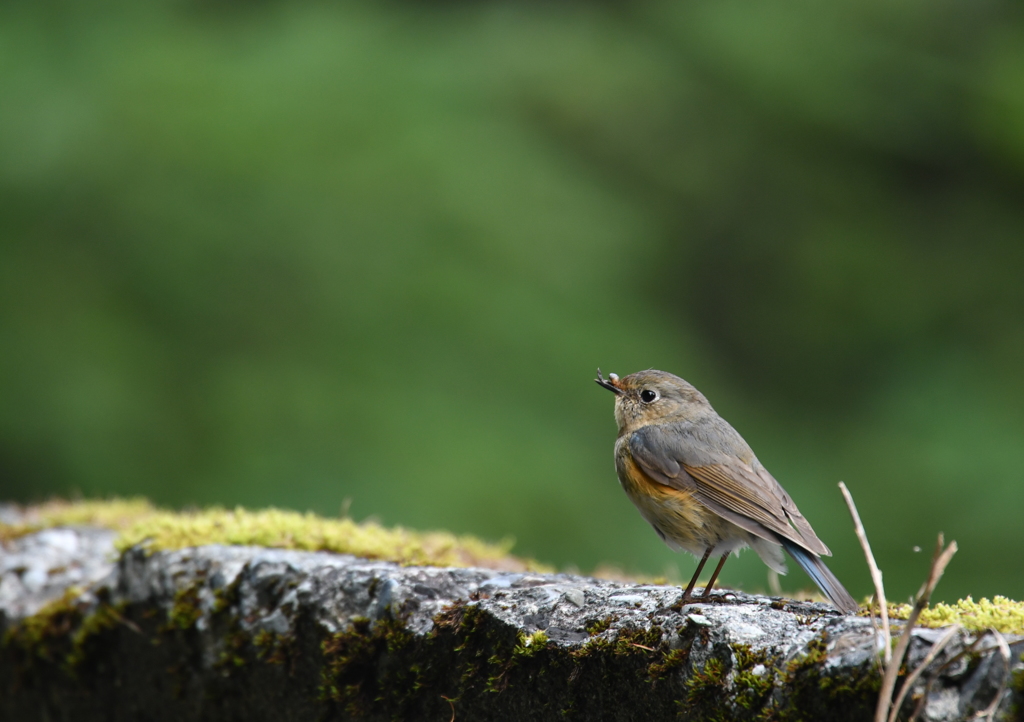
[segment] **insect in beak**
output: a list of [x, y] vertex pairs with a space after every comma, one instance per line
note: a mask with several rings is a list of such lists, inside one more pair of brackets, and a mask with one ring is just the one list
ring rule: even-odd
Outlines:
[[603, 376], [601, 371], [598, 367], [597, 374], [598, 378], [594, 381], [599, 385], [611, 391], [617, 395], [620, 395], [624, 393], [622, 389], [617, 386], [619, 379], [618, 375], [614, 373], [610, 373], [607, 381]]

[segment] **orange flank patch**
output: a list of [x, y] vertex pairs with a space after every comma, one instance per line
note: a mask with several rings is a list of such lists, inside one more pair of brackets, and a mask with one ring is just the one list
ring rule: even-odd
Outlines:
[[717, 542], [721, 533], [722, 519], [694, 499], [690, 492], [669, 487], [653, 480], [642, 471], [628, 455], [621, 460], [624, 472], [620, 478], [624, 489], [641, 514], [670, 546], [687, 550], [699, 555], [709, 546]]

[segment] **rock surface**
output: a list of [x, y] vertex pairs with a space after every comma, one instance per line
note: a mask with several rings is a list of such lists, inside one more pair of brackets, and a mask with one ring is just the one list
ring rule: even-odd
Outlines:
[[[0, 720], [252, 720], [417, 719], [430, 720], [613, 720], [688, 719], [871, 720], [880, 680], [875, 636], [869, 619], [841, 616], [826, 606], [736, 593], [716, 593], [716, 603], [676, 606], [679, 588], [618, 583], [568, 575], [511, 574], [479, 569], [406, 567], [341, 555], [243, 547], [207, 546], [170, 552], [114, 551], [112, 532], [90, 528], [44, 530], [5, 542], [0, 552]], [[1021, 720], [1024, 638], [1010, 638], [1016, 686], [992, 637], [960, 634], [921, 677], [902, 709], [905, 720], [922, 700], [922, 721], [966, 720], [1000, 696], [998, 715]], [[942, 631], [917, 630], [908, 667], [915, 668]]]

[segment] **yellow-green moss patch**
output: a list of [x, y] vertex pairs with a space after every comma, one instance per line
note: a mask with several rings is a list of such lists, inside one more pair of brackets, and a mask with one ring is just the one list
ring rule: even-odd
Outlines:
[[0, 540], [14, 538], [43, 529], [60, 526], [93, 526], [121, 530], [147, 517], [161, 513], [146, 500], [141, 498], [132, 499], [90, 500], [75, 501], [53, 500], [24, 509], [24, 520], [16, 524], [0, 524]]
[[388, 528], [372, 522], [356, 522], [348, 518], [334, 519], [271, 508], [257, 511], [238, 508], [231, 510], [216, 507], [191, 512], [174, 512], [158, 509], [143, 499], [49, 503], [26, 509], [26, 521], [16, 525], [0, 525], [0, 539], [18, 536], [44, 528], [66, 525], [93, 525], [120, 531], [116, 547], [121, 550], [142, 543], [153, 549], [170, 550], [207, 544], [249, 545], [315, 551], [328, 551], [413, 565], [448, 566], [475, 566], [513, 571], [552, 571], [538, 562], [509, 555], [513, 542], [489, 543], [470, 536], [457, 536], [447, 532], [415, 532], [398, 527]]
[[[983, 598], [976, 602], [970, 596], [953, 604], [938, 603], [921, 612], [918, 624], [925, 627], [943, 627], [958, 623], [972, 631], [979, 631], [989, 628], [993, 628], [1002, 633], [1024, 634], [1024, 602], [1016, 601], [997, 595], [991, 600]], [[897, 619], [907, 619], [912, 608], [909, 604], [889, 605], [889, 617]]]

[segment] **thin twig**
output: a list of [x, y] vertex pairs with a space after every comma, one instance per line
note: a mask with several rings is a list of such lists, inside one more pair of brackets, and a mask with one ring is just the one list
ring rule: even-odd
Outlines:
[[845, 499], [855, 526], [855, 532], [865, 555], [875, 589], [875, 597], [879, 603], [884, 649], [884, 660], [887, 665], [890, 661], [892, 652], [891, 647], [891, 637], [887, 606], [883, 585], [882, 574], [876, 563], [864, 528], [852, 497], [844, 482], [839, 482], [839, 486]]
[[915, 682], [938, 655], [962, 628], [961, 624], [953, 624], [932, 646], [928, 653], [914, 671], [908, 674], [894, 702], [890, 713], [889, 722], [894, 722], [906, 696]]
[[1004, 660], [1005, 672], [999, 688], [995, 696], [989, 706], [983, 712], [975, 713], [974, 718], [981, 719], [991, 719], [997, 710], [1002, 697], [1006, 690], [1011, 674], [1011, 653], [1008, 645], [1002, 634], [994, 628], [988, 629], [995, 637], [1000, 653]]
[[896, 680], [910, 641], [912, 631], [921, 613], [927, 606], [932, 593], [950, 560], [957, 550], [956, 541], [952, 542], [943, 550], [944, 538], [942, 532], [938, 536], [934, 555], [928, 578], [920, 590], [892, 657], [886, 667], [875, 715], [876, 722], [883, 722], [887, 719], [891, 722], [896, 719], [894, 715], [887, 715], [895, 686]]

